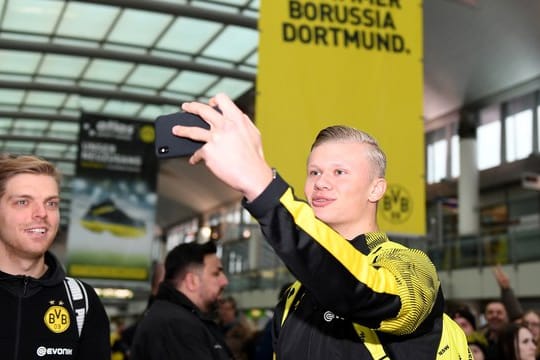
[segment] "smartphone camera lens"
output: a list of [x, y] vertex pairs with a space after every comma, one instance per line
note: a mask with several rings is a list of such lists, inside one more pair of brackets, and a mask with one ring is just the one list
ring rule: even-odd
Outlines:
[[169, 150], [168, 146], [163, 146], [159, 148], [158, 151], [161, 154], [165, 154], [169, 152]]

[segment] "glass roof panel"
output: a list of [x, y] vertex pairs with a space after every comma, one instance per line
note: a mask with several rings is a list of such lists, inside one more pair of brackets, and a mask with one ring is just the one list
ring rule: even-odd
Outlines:
[[78, 151], [78, 144], [72, 144], [70, 145], [69, 145], [65, 155], [66, 159], [76, 159]]
[[126, 81], [126, 83], [131, 85], [150, 86], [154, 88], [160, 88], [164, 86], [172, 77], [177, 71], [175, 69], [149, 65], [138, 65]]
[[129, 116], [134, 116], [141, 108], [142, 104], [133, 102], [113, 100], [108, 100], [102, 110], [106, 113], [115, 114]]
[[223, 58], [231, 61], [238, 62], [244, 58], [255, 49], [258, 43], [258, 33], [256, 30], [235, 26], [227, 26], [203, 53], [206, 56], [217, 58]]
[[93, 60], [85, 73], [84, 78], [88, 80], [96, 80], [108, 82], [118, 82], [122, 80], [134, 65], [126, 62], [110, 60], [100, 59]]
[[74, 121], [74, 122], [59, 121], [55, 121], [51, 123], [50, 127], [50, 131], [54, 133], [55, 132], [70, 132], [76, 134], [78, 134], [79, 130], [79, 123]]
[[80, 98], [78, 94], [71, 94], [67, 96], [69, 97], [68, 98], [64, 105], [65, 107], [72, 108], [80, 108]]
[[122, 13], [107, 40], [121, 43], [139, 45], [147, 47], [154, 43], [167, 24], [172, 20], [172, 16], [153, 12], [130, 9], [126, 9]]
[[153, 120], [159, 116], [159, 115], [172, 113], [180, 110], [180, 101], [177, 107], [170, 105], [164, 105], [160, 106], [156, 105], [147, 105], [140, 111], [139, 116], [142, 118], [152, 119]]
[[37, 53], [20, 51], [4, 50], [0, 50], [0, 71], [4, 72], [25, 73], [30, 73], [34, 72], [41, 57], [41, 54]]
[[173, 91], [184, 92], [193, 94], [194, 93], [201, 93], [209, 86], [219, 78], [217, 76], [198, 72], [188, 71], [182, 71], [169, 85], [166, 90]]
[[71, 108], [71, 109], [66, 106], [65, 107], [59, 110], [58, 112], [60, 115], [69, 116], [76, 118], [78, 118], [80, 114], [80, 110], [79, 108], [75, 109]]
[[104, 99], [94, 98], [84, 97], [80, 97], [79, 100], [79, 104], [81, 109], [87, 112], [98, 112], [103, 106], [105, 102], [105, 100]]
[[5, 104], [17, 104], [15, 105], [22, 103], [25, 92], [24, 90], [20, 90], [4, 89], [0, 88], [0, 103]]
[[29, 92], [24, 102], [37, 106], [46, 106], [59, 107], [65, 101], [66, 97], [65, 93], [54, 92], [36, 91], [29, 91]]
[[67, 149], [67, 145], [58, 143], [46, 142], [41, 142], [37, 144], [36, 145], [36, 151], [44, 156], [54, 157], [58, 157], [62, 155], [66, 150]]
[[24, 119], [20, 118], [16, 120], [15, 121], [12, 128], [21, 130], [28, 129], [39, 131], [43, 131], [44, 130], [49, 126], [49, 122], [47, 121], [38, 120], [32, 119]]
[[0, 79], [5, 80], [25, 81], [29, 81], [33, 78], [32, 77], [31, 75], [25, 75], [19, 74], [21, 75], [9, 74], [0, 74]]
[[39, 70], [39, 74], [44, 75], [50, 76], [69, 77], [78, 77], [81, 73], [85, 66], [88, 62], [88, 58], [51, 54], [46, 54], [44, 58]]
[[69, 46], [84, 47], [93, 48], [97, 48], [101, 46], [101, 44], [95, 40], [86, 40], [81, 38], [77, 39], [65, 38], [56, 38], [52, 39], [52, 43], [59, 44]]
[[[62, 162], [57, 162], [56, 164], [62, 175], [75, 175], [75, 165], [74, 163]], [[64, 191], [62, 191], [62, 195], [61, 193], [63, 199], [66, 200], [66, 195]]]
[[223, 78], [216, 84], [205, 93], [209, 96], [212, 96], [219, 92], [223, 92], [228, 94], [233, 99], [243, 94], [253, 86], [252, 83], [244, 80], [235, 79], [227, 78]]
[[248, 57], [245, 61], [245, 63], [254, 67], [252, 71], [256, 72], [256, 68], [258, 64], [258, 51], [255, 51], [253, 54]]
[[13, 141], [9, 140], [5, 142], [5, 148], [9, 151], [7, 152], [18, 153], [25, 153], [27, 154], [31, 152], [34, 147], [34, 143], [33, 142], [23, 141]]
[[158, 49], [192, 53], [198, 52], [222, 27], [222, 25], [217, 23], [205, 20], [181, 17], [177, 19], [171, 27], [156, 45]]
[[144, 88], [137, 86], [124, 85], [120, 87], [120, 90], [125, 91], [131, 93], [144, 94], [142, 95], [154, 96], [157, 94], [157, 90], [155, 89], [148, 88]]
[[44, 76], [38, 75], [34, 77], [28, 80], [28, 81], [37, 82], [43, 82], [49, 84], [56, 84], [61, 85], [74, 86], [75, 84], [75, 79], [56, 78], [49, 76]]
[[24, 32], [49, 33], [53, 30], [61, 10], [64, 5], [64, 2], [56, 2], [36, 0], [18, 0], [16, 1], [8, 1], [6, 14], [3, 20], [3, 26], [6, 30], [10, 30]]
[[72, 37], [76, 37], [99, 40], [103, 39], [120, 10], [118, 7], [74, 2], [69, 2], [57, 32], [60, 35]]
[[10, 135], [27, 137], [31, 140], [35, 140], [35, 138], [43, 138], [45, 134], [43, 130], [31, 129], [25, 128], [27, 129], [13, 129]]
[[5, 134], [7, 134], [9, 129], [12, 127], [14, 120], [10, 118], [6, 118], [0, 117], [0, 133]]

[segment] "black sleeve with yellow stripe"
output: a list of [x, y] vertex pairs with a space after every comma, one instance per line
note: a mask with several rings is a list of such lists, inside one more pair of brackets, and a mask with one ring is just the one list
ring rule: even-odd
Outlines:
[[246, 208], [258, 221], [267, 240], [292, 273], [317, 300], [319, 304], [352, 321], [381, 331], [397, 335], [413, 333], [431, 312], [439, 287], [439, 283], [434, 266], [423, 252], [410, 249], [389, 241], [383, 233], [366, 233], [365, 238], [368, 248], [364, 253], [354, 247], [351, 243], [322, 222], [316, 219], [312, 210], [306, 203], [295, 198], [291, 188], [278, 175], [259, 197], [250, 203], [243, 203]]

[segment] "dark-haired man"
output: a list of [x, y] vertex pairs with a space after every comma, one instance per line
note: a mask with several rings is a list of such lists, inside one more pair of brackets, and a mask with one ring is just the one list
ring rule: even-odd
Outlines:
[[222, 267], [221, 261], [216, 254], [216, 246], [212, 241], [204, 244], [192, 243], [179, 244], [167, 254], [165, 262], [165, 277], [161, 284], [153, 302], [149, 309], [138, 325], [131, 349], [130, 360], [163, 360], [174, 359], [221, 360], [232, 359], [232, 355], [225, 342], [222, 334], [211, 314], [216, 309], [219, 297], [228, 283]]

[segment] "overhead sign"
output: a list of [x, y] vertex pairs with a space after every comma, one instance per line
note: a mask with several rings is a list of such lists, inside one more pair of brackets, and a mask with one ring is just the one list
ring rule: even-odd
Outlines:
[[387, 179], [390, 185], [389, 190], [379, 207], [379, 225], [384, 231], [408, 235], [425, 235], [424, 128], [422, 113], [423, 100], [422, 33], [422, 2], [397, 0], [358, 1], [352, 0], [289, 1], [262, 1], [259, 21], [260, 35], [256, 109], [256, 122], [261, 131], [265, 147], [265, 156], [295, 188], [297, 195], [301, 196], [305, 177], [305, 165], [310, 146], [319, 130], [326, 126], [338, 124], [350, 125], [367, 132], [376, 138], [388, 157]]

